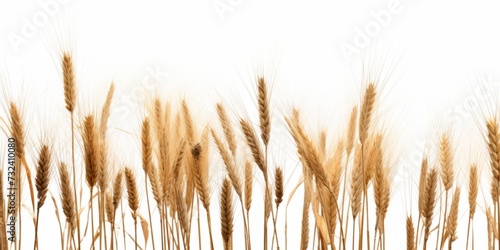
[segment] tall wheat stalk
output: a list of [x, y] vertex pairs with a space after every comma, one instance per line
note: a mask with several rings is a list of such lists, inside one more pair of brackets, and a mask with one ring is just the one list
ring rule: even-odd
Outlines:
[[[75, 199], [75, 207], [76, 211], [79, 211], [76, 183], [75, 153], [75, 149], [74, 116], [74, 112], [76, 104], [76, 87], [74, 67], [73, 62], [73, 58], [70, 52], [64, 51], [62, 57], [62, 73], [63, 77], [64, 97], [66, 105], [65, 107], [70, 114], [71, 118], [71, 144], [73, 183], [73, 191]], [[77, 231], [78, 237], [78, 249], [81, 249], [81, 243], [80, 222], [79, 215], [77, 215], [76, 222]]]

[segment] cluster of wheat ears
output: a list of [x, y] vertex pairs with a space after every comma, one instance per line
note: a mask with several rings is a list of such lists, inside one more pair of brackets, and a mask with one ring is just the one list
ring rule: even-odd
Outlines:
[[[0, 186], [0, 249], [21, 249], [29, 243], [38, 248], [40, 212], [48, 197], [49, 182], [59, 180], [59, 198], [49, 195], [55, 207], [60, 230], [61, 249], [81, 249], [84, 245], [93, 249], [117, 249], [123, 239], [123, 248], [182, 249], [215, 249], [214, 238], [222, 239], [224, 249], [297, 249], [299, 239], [288, 239], [288, 229], [277, 227], [278, 213], [284, 199], [284, 177], [282, 168], [269, 165], [268, 148], [271, 133], [270, 98], [265, 78], [259, 77], [256, 83], [259, 117], [259, 123], [256, 127], [248, 120], [232, 121], [224, 106], [219, 103], [215, 105], [220, 127], [207, 127], [194, 120], [187, 102], [183, 100], [175, 111], [166, 99], [153, 98], [142, 121], [141, 132], [142, 167], [110, 165], [106, 132], [114, 90], [112, 83], [99, 115], [90, 113], [82, 117], [74, 117], [77, 92], [73, 60], [71, 53], [63, 53], [61, 58], [65, 105], [71, 121], [71, 162], [56, 161], [51, 143], [42, 143], [33, 165], [29, 164], [25, 152], [26, 131], [21, 110], [12, 101], [9, 106], [10, 119], [4, 123], [9, 127], [5, 132], [15, 139], [16, 212], [8, 215], [4, 166]], [[303, 126], [299, 109], [294, 109], [285, 119], [290, 133], [294, 140], [302, 172], [299, 183], [289, 192], [291, 198], [299, 188], [304, 189], [300, 229], [300, 249], [356, 249], [385, 249], [387, 244], [385, 221], [391, 197], [391, 182], [394, 172], [387, 159], [388, 154], [384, 147], [384, 133], [370, 126], [374, 119], [377, 96], [377, 83], [367, 83], [360, 104], [353, 107], [342, 138], [336, 142], [333, 150], [326, 150], [326, 132], [310, 135]], [[406, 228], [407, 249], [453, 248], [453, 242], [457, 240], [457, 225], [461, 189], [456, 181], [453, 163], [453, 151], [449, 134], [441, 135], [437, 164], [432, 164], [423, 156], [418, 184], [418, 214], [410, 214], [401, 220], [401, 229]], [[481, 228], [481, 240], [487, 240], [490, 249], [500, 249], [500, 200], [500, 145], [499, 122], [496, 116], [484, 121], [491, 174], [491, 208], [486, 208], [487, 228]], [[468, 175], [468, 208], [467, 245], [459, 249], [474, 248], [474, 218], [480, 178], [476, 164], [470, 164]], [[255, 175], [262, 175], [265, 184], [262, 210], [263, 230], [252, 230], [249, 223]], [[22, 191], [25, 186], [29, 188], [35, 234], [33, 238], [22, 237], [21, 210], [31, 208], [20, 204]], [[224, 165], [224, 178], [220, 187], [212, 188], [213, 164], [209, 160], [209, 147], [211, 141]], [[138, 175], [144, 175], [146, 196], [142, 206], [147, 206], [148, 216], [138, 214], [140, 200], [137, 179]], [[16, 214], [16, 242], [11, 242], [6, 232], [8, 219]], [[244, 241], [236, 243], [233, 239], [234, 225], [242, 225], [244, 233]], [[76, 168], [84, 168], [85, 185], [77, 186]], [[221, 221], [211, 221], [214, 202], [219, 208]], [[133, 219], [134, 227], [128, 229], [123, 221], [128, 215]], [[252, 234], [263, 233], [263, 240], [252, 240]], [[83, 192], [89, 192], [88, 206], [81, 198]], [[75, 150], [75, 140], [82, 140], [82, 150]], [[197, 231], [198, 241], [192, 246], [192, 233]], [[65, 226], [60, 222], [59, 207], [64, 214]], [[160, 229], [160, 238], [154, 238], [151, 231]], [[214, 222], [220, 225], [220, 232], [212, 232]], [[200, 214], [206, 211], [206, 223], [200, 222]], [[201, 231], [208, 231], [209, 238], [201, 239]], [[152, 213], [159, 213], [159, 221], [152, 221]], [[239, 129], [244, 139], [238, 140], [235, 134]], [[82, 162], [75, 162], [75, 154], [81, 154]], [[144, 240], [138, 241], [138, 226]], [[218, 193], [218, 201], [213, 201], [212, 193]], [[240, 151], [252, 152], [245, 158]], [[57, 176], [49, 174], [57, 171]], [[241, 217], [234, 216], [241, 212]]]

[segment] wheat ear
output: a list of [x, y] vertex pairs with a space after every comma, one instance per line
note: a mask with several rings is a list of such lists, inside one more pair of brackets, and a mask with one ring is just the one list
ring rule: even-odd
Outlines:
[[232, 191], [231, 184], [229, 180], [225, 178], [222, 185], [221, 192], [220, 202], [221, 226], [221, 232], [223, 240], [224, 245], [224, 249], [232, 249], [232, 244], [233, 222], [233, 210]]
[[224, 107], [221, 103], [217, 103], [216, 106], [217, 111], [220, 123], [221, 123], [226, 141], [233, 156], [234, 157], [236, 156], [236, 152], [237, 146], [235, 135], [226, 111]]
[[446, 233], [449, 238], [449, 244], [448, 246], [449, 250], [453, 249], [452, 248], [452, 242], [453, 242], [458, 238], [456, 230], [457, 230], [458, 218], [458, 210], [460, 195], [460, 190], [461, 189], [457, 188], [454, 193], [450, 209], [450, 214], [449, 214], [446, 226]]
[[415, 231], [412, 219], [409, 215], [406, 220], [406, 226], [407, 246], [407, 250], [416, 250], [415, 243]]
[[259, 118], [261, 133], [261, 137], [264, 144], [267, 148], [269, 142], [271, 127], [271, 121], [269, 107], [269, 98], [267, 89], [267, 85], [263, 77], [259, 77], [258, 82], [258, 102]]
[[430, 233], [430, 229], [431, 227], [435, 204], [436, 199], [436, 195], [437, 181], [438, 175], [436, 169], [432, 168], [429, 172], [427, 176], [425, 192], [425, 196], [426, 198], [424, 202], [423, 209], [423, 215], [425, 223], [424, 224], [425, 229], [424, 236], [424, 250], [428, 249], [427, 248], [427, 241], [429, 237]]
[[70, 179], [66, 164], [61, 162], [59, 166], [60, 186], [61, 197], [63, 213], [65, 214], [67, 222], [70, 234], [72, 237], [75, 229], [76, 218], [75, 201], [72, 190], [71, 191]]
[[[468, 249], [469, 243], [469, 235], [471, 227], [472, 226], [473, 228], [473, 220], [476, 208], [477, 200], [478, 189], [479, 185], [478, 184], [479, 179], [478, 181], [477, 165], [473, 164], [470, 166], [469, 179], [468, 192], [469, 214], [468, 225], [467, 234], [466, 249]], [[472, 235], [472, 244], [474, 244], [474, 235]]]
[[134, 242], [136, 247], [134, 248], [137, 250], [138, 246], [137, 241], [137, 212], [139, 205], [139, 200], [138, 193], [134, 171], [128, 167], [126, 167], [125, 170], [125, 180], [127, 192], [127, 198], [129, 207], [131, 211], [132, 216], [134, 220], [135, 234]]
[[39, 212], [41, 208], [44, 204], [48, 190], [48, 186], [49, 184], [51, 171], [50, 167], [51, 157], [51, 153], [50, 148], [46, 145], [42, 145], [37, 163], [37, 169], [35, 183], [37, 194], [38, 201], [37, 205], [35, 229], [35, 243], [34, 249], [38, 249], [38, 228], [40, 216], [39, 218]]

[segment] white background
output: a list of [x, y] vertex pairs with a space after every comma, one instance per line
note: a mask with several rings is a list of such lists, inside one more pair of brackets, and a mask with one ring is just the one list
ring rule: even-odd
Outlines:
[[[110, 137], [117, 142], [114, 150], [119, 164], [137, 165], [139, 126], [147, 97], [161, 95], [175, 102], [184, 97], [189, 100], [198, 119], [205, 121], [213, 118], [215, 101], [224, 101], [234, 121], [241, 117], [255, 119], [255, 77], [261, 73], [270, 78], [273, 120], [272, 152], [274, 163], [283, 166], [287, 179], [287, 196], [299, 178], [293, 146], [282, 118], [295, 106], [302, 110], [310, 133], [316, 135], [322, 128], [329, 128], [330, 145], [344, 130], [350, 108], [359, 101], [360, 91], [367, 83], [362, 81], [362, 74], [380, 74], [389, 78], [379, 81], [380, 90], [376, 126], [388, 133], [387, 152], [395, 170], [394, 184], [386, 227], [388, 249], [402, 249], [405, 243], [404, 219], [411, 210], [416, 218], [415, 202], [419, 162], [424, 153], [434, 156], [437, 136], [444, 131], [451, 131], [454, 141], [457, 184], [463, 187], [459, 221], [459, 238], [454, 246], [461, 250], [464, 243], [468, 214], [466, 199], [467, 166], [474, 161], [479, 164], [486, 188], [479, 194], [476, 227], [476, 249], [483, 249], [486, 240], [484, 210], [491, 202], [488, 190], [489, 170], [482, 140], [485, 117], [491, 117], [498, 104], [500, 57], [500, 5], [494, 1], [386, 1], [271, 1], [249, 0], [119, 1], [41, 0], [37, 1], [1, 1], [0, 6], [0, 45], [2, 92], [2, 119], [10, 100], [19, 103], [26, 112], [24, 116], [29, 131], [28, 144], [34, 153], [42, 136], [64, 140], [68, 123], [63, 103], [59, 60], [61, 51], [67, 47], [74, 51], [79, 91], [79, 107], [77, 112], [80, 117], [100, 107], [110, 82], [114, 80], [117, 89], [111, 123]], [[41, 248], [47, 249], [59, 242], [58, 229], [51, 204], [47, 204], [41, 222]], [[292, 250], [299, 244], [301, 197], [300, 191], [293, 201], [289, 213], [289, 246]], [[258, 176], [253, 218], [259, 218], [262, 178]], [[64, 144], [53, 139], [59, 159], [69, 159]], [[25, 220], [24, 247], [30, 247], [31, 221]], [[260, 218], [253, 227], [254, 246], [260, 246]], [[213, 198], [217, 199], [220, 182], [219, 175], [213, 174]], [[236, 220], [241, 221], [241, 214], [237, 208]], [[235, 237], [241, 239], [241, 230], [237, 229]], [[284, 217], [280, 217], [279, 226], [283, 228]], [[218, 226], [214, 226], [219, 245]], [[53, 191], [56, 195], [57, 183], [53, 183]], [[124, 142], [131, 142], [134, 146], [124, 146]]]

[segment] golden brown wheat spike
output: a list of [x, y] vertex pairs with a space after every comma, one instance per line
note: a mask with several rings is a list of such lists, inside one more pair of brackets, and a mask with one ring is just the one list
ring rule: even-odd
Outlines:
[[99, 129], [101, 133], [101, 138], [104, 138], [107, 130], [107, 126], [110, 114], [111, 109], [111, 104], [114, 93], [114, 83], [111, 83], [111, 84], [108, 91], [105, 102], [102, 109]]
[[226, 141], [233, 156], [234, 158], [236, 154], [237, 145], [235, 135], [226, 111], [224, 107], [221, 103], [217, 103], [216, 107], [219, 118], [219, 120], [223, 129], [224, 134]]
[[66, 109], [71, 113], [73, 113], [75, 107], [76, 99], [76, 91], [75, 76], [72, 55], [68, 52], [64, 52], [62, 58], [62, 70], [63, 74], [64, 92], [65, 101], [66, 105]]
[[327, 204], [321, 206], [329, 207], [327, 210], [329, 214], [327, 217], [327, 223], [332, 241], [334, 236], [337, 220], [337, 212], [336, 206], [340, 206], [337, 204], [341, 183], [341, 178], [343, 174], [342, 157], [344, 150], [344, 145], [342, 141], [338, 141], [334, 154], [328, 158], [325, 164], [325, 168], [329, 171], [328, 174], [329, 181], [331, 184], [331, 193], [327, 192]]
[[127, 197], [130, 210], [131, 209], [134, 220], [136, 219], [137, 214], [137, 210], [139, 206], [139, 200], [138, 193], [135, 176], [133, 170], [127, 167], [125, 169], [125, 177], [127, 192]]
[[367, 146], [364, 150], [369, 153], [363, 155], [364, 175], [364, 187], [365, 189], [364, 191], [365, 193], [369, 183], [374, 177], [377, 165], [377, 164], [381, 162], [380, 155], [381, 157], [380, 151], [382, 136], [381, 134], [377, 134], [370, 138], [367, 144]]
[[376, 95], [376, 89], [374, 84], [370, 83], [367, 87], [365, 91], [365, 93], [360, 112], [359, 125], [359, 138], [361, 143], [364, 143], [367, 138], [368, 134], [368, 131], [371, 119], [374, 104]]
[[241, 181], [234, 162], [234, 157], [233, 159], [229, 152], [224, 144], [217, 135], [214, 130], [210, 130], [215, 143], [223, 160], [227, 172], [233, 186], [238, 196], [238, 197], [242, 198], [242, 186]]
[[114, 211], [113, 200], [113, 196], [111, 192], [107, 192], [105, 195], [105, 207], [106, 217], [107, 217], [109, 222], [112, 224], [114, 223]]
[[150, 129], [150, 121], [147, 117], [143, 119], [141, 136], [142, 156], [142, 167], [147, 175], [152, 167], [153, 161], [152, 155], [153, 151], [152, 145], [152, 141]]
[[409, 215], [406, 220], [406, 228], [407, 250], [416, 250], [415, 245], [415, 231], [412, 219]]
[[491, 212], [491, 209], [488, 207], [486, 210], [487, 223], [488, 241], [488, 249], [493, 249], [494, 242], [495, 238], [495, 221]]
[[374, 184], [374, 198], [376, 206], [377, 223], [376, 224], [378, 228], [383, 235], [384, 231], [384, 222], [388, 207], [389, 203], [390, 195], [389, 174], [386, 167], [383, 164], [383, 154], [381, 146], [381, 135], [376, 136], [379, 138], [374, 145], [374, 156], [375, 162], [373, 163], [375, 172], [373, 186]]
[[105, 138], [101, 138], [99, 141], [98, 153], [99, 159], [99, 166], [97, 183], [102, 193], [103, 192], [107, 189], [110, 180], [109, 173], [110, 175], [110, 171], [108, 168], [108, 156], [107, 154], [108, 150], [107, 146], [107, 142]]
[[469, 216], [471, 220], [474, 216], [476, 208], [476, 203], [478, 191], [478, 180], [477, 165], [473, 164], [470, 168], [469, 179], [469, 190], [468, 194], [469, 210]]
[[112, 202], [115, 212], [122, 198], [123, 190], [122, 179], [123, 181], [123, 172], [120, 170], [117, 174], [114, 180], [113, 185], [113, 197]]
[[194, 168], [195, 186], [197, 190], [199, 196], [205, 209], [207, 209], [210, 205], [209, 170], [209, 158], [208, 160], [209, 150], [208, 131], [209, 130], [205, 129], [201, 141], [193, 146], [191, 149], [191, 153], [193, 157], [194, 161]]
[[266, 148], [269, 142], [271, 127], [271, 121], [269, 109], [269, 98], [267, 89], [267, 85], [263, 77], [259, 77], [258, 82], [258, 101], [259, 117], [261, 133], [261, 137]]
[[157, 143], [157, 149], [156, 151], [158, 163], [159, 176], [159, 180], [161, 184], [162, 196], [161, 200], [168, 201], [169, 195], [173, 198], [173, 189], [169, 189], [168, 186], [172, 184], [171, 177], [171, 167], [169, 147], [169, 140], [175, 141], [170, 137], [169, 131], [170, 127], [170, 107], [168, 103], [165, 105], [165, 109], [162, 108], [161, 102], [157, 97], [154, 101], [154, 109], [151, 113], [153, 114], [153, 126]]
[[346, 145], [346, 152], [349, 157], [351, 153], [354, 146], [354, 144], [356, 132], [357, 119], [358, 109], [355, 105], [352, 109], [350, 116], [347, 132]]
[[312, 191], [312, 186], [310, 176], [304, 176], [304, 196], [303, 205], [301, 229], [301, 235], [300, 250], [304, 250], [308, 249], [309, 241], [309, 220], [310, 204], [312, 199], [311, 195]]
[[252, 164], [250, 161], [246, 161], [245, 164], [245, 184], [244, 188], [245, 196], [245, 207], [247, 211], [249, 211], [251, 207], [252, 201], [253, 181], [253, 171]]
[[266, 165], [264, 160], [265, 158], [259, 142], [252, 126], [246, 121], [242, 119], [241, 118], [240, 123], [241, 127], [246, 139], [248, 145], [252, 153], [255, 162], [261, 171], [264, 173], [268, 170], [266, 170]]
[[65, 214], [68, 225], [69, 227], [70, 233], [72, 235], [76, 225], [76, 218], [75, 201], [72, 190], [71, 191], [70, 179], [66, 164], [62, 161], [59, 166], [60, 186], [61, 197], [63, 213]]
[[175, 204], [178, 215], [179, 224], [180, 224], [183, 234], [185, 235], [189, 234], [189, 222], [188, 213], [185, 200], [181, 193], [182, 191], [178, 185], [176, 188], [175, 186], [175, 196], [176, 200]]
[[182, 102], [182, 115], [184, 120], [184, 124], [186, 131], [186, 137], [189, 145], [194, 143], [195, 134], [194, 136], [194, 125], [190, 111], [189, 107], [186, 101], [184, 99]]
[[418, 185], [419, 191], [418, 202], [419, 214], [423, 216], [425, 200], [426, 200], [426, 194], [425, 190], [426, 186], [426, 182], [428, 167], [428, 162], [427, 158], [423, 158], [421, 165], [420, 177], [419, 182], [419, 187]]
[[446, 191], [448, 191], [453, 185], [454, 178], [452, 149], [450, 143], [449, 137], [447, 134], [443, 134], [441, 138], [440, 145], [440, 154], [441, 174], [442, 180]]
[[221, 232], [223, 240], [224, 245], [224, 249], [232, 249], [231, 244], [232, 240], [233, 224], [233, 210], [232, 191], [231, 184], [229, 180], [225, 178], [222, 185], [220, 202], [221, 224]]
[[174, 155], [175, 156], [175, 160], [172, 165], [171, 172], [169, 172], [168, 176], [164, 177], [167, 183], [162, 183], [163, 187], [164, 197], [164, 201], [167, 205], [170, 204], [172, 205], [171, 209], [176, 209], [175, 205], [176, 201], [176, 180], [178, 180], [180, 175], [180, 171], [184, 162], [185, 143], [184, 139], [179, 141], [179, 146], [176, 151]]
[[89, 115], [85, 117], [84, 122], [83, 128], [84, 130], [82, 135], [83, 139], [84, 149], [84, 160], [85, 166], [86, 180], [90, 188], [92, 188], [96, 185], [98, 176], [99, 168], [99, 161], [98, 140], [97, 133], [96, 129], [93, 115]]
[[36, 186], [38, 202], [37, 209], [40, 209], [44, 204], [48, 190], [48, 187], [50, 179], [50, 175], [51, 171], [50, 172], [51, 160], [51, 153], [50, 148], [46, 145], [42, 145], [37, 163], [36, 182]]
[[310, 169], [315, 176], [317, 180], [323, 185], [330, 188], [327, 176], [324, 169], [323, 164], [320, 160], [317, 148], [310, 139], [305, 133], [300, 122], [298, 111], [293, 112], [291, 120], [287, 118], [287, 122], [294, 138], [298, 151], [300, 157], [307, 162], [306, 166]]
[[456, 228], [457, 230], [458, 220], [458, 210], [460, 195], [460, 190], [461, 189], [457, 188], [454, 193], [452, 201], [449, 215], [446, 224], [446, 232], [448, 236], [450, 241], [449, 243], [451, 246], [451, 242], [453, 242], [458, 238]]
[[15, 143], [16, 155], [19, 159], [23, 159], [24, 158], [25, 150], [25, 133], [23, 127], [23, 123], [21, 115], [19, 110], [16, 104], [12, 102], [11, 101], [9, 110], [11, 121], [11, 128], [12, 136], [15, 140]]
[[498, 192], [500, 180], [500, 136], [498, 128], [498, 123], [496, 119], [492, 119], [487, 122], [488, 140], [488, 148], [490, 157], [490, 161], [492, 174], [492, 197], [495, 202], [498, 200], [499, 192]]
[[161, 207], [161, 206], [163, 199], [163, 193], [161, 184], [159, 178], [157, 168], [154, 166], [152, 166], [147, 174], [150, 182], [153, 195], [154, 198], [158, 206]]
[[357, 144], [355, 148], [355, 154], [354, 158], [355, 158], [354, 166], [351, 171], [350, 194], [351, 205], [352, 215], [355, 219], [359, 213], [361, 209], [361, 204], [362, 200], [361, 199], [363, 188], [363, 180], [361, 158], [361, 144]]
[[432, 222], [432, 219], [434, 211], [436, 197], [437, 179], [438, 175], [436, 169], [432, 168], [429, 172], [427, 177], [425, 191], [425, 196], [426, 198], [424, 202], [423, 209], [423, 216], [425, 221], [424, 248], [430, 234], [430, 230]]
[[275, 196], [276, 196], [275, 201], [277, 208], [283, 200], [284, 191], [284, 187], [283, 172], [281, 168], [277, 167], [275, 171]]

